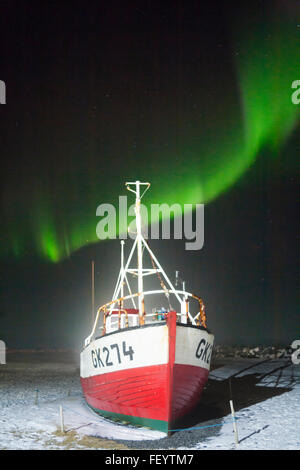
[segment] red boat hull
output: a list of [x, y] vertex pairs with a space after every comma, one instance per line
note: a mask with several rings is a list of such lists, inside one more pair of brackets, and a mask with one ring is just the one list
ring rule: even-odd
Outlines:
[[172, 423], [192, 410], [200, 399], [202, 390], [208, 378], [208, 370], [191, 366], [174, 365], [174, 369], [172, 401], [170, 410], [170, 395], [168, 385], [170, 378], [168, 373], [169, 365], [158, 365], [95, 376], [88, 378], [81, 378], [82, 387], [86, 401], [94, 410], [105, 416], [118, 418], [131, 423], [150, 427], [164, 432], [168, 432]]
[[[203, 388], [208, 378], [209, 368], [186, 363], [180, 364], [176, 350], [176, 312], [170, 312], [167, 321], [167, 335], [162, 336], [166, 342], [168, 350], [166, 355], [167, 359], [165, 363], [128, 368], [86, 376], [81, 376], [81, 382], [84, 395], [88, 404], [101, 415], [122, 420], [134, 424], [148, 427], [168, 433], [177, 420], [191, 411], [200, 400]], [[200, 354], [198, 338], [194, 350]], [[206, 331], [202, 331], [201, 339], [204, 334], [211, 336]], [[199, 330], [193, 328], [193, 336]], [[185, 325], [185, 329], [193, 327]], [[184, 329], [183, 334], [189, 334]], [[182, 362], [189, 362], [185, 358]], [[149, 328], [155, 328], [151, 324]], [[195, 362], [194, 358], [191, 362]]]

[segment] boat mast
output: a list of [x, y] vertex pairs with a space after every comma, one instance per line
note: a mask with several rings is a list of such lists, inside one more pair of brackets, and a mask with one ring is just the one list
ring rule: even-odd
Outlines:
[[[143, 281], [143, 262], [142, 258], [143, 254], [142, 245], [142, 225], [140, 207], [141, 199], [151, 184], [138, 181], [134, 182], [127, 182], [126, 185], [128, 190], [133, 192], [136, 196], [135, 206], [136, 222], [136, 228], [137, 232], [136, 236], [137, 250], [137, 257], [138, 265], [137, 263], [138, 286], [138, 293], [139, 295], [138, 300], [138, 306], [140, 319], [143, 319], [144, 315], [144, 304]], [[145, 185], [147, 186], [141, 197], [140, 186]], [[135, 186], [135, 190], [130, 187], [131, 186]]]
[[[145, 295], [159, 293], [164, 293], [167, 297], [173, 293], [181, 307], [181, 322], [186, 324], [189, 317], [191, 321], [194, 321], [189, 312], [188, 301], [188, 297], [196, 298], [202, 302], [197, 296], [185, 291], [185, 282], [183, 282], [183, 291], [176, 290], [143, 236], [142, 234], [141, 203], [142, 198], [150, 186], [150, 182], [144, 182], [136, 181], [134, 182], [126, 182], [125, 185], [127, 189], [135, 194], [136, 198], [135, 206], [137, 234], [126, 263], [124, 263], [124, 240], [121, 241], [121, 265], [119, 274], [114, 293], [111, 301], [98, 309], [94, 325], [91, 334], [86, 338], [85, 342], [86, 346], [90, 341], [95, 332], [97, 325], [100, 313], [104, 309], [109, 317], [112, 313], [116, 302], [119, 301], [119, 310], [124, 308], [124, 301], [131, 299], [134, 308], [136, 310], [135, 297], [138, 297], [139, 325], [145, 325], [145, 312], [144, 299]], [[161, 272], [161, 276], [166, 282], [166, 286], [162, 286], [164, 290], [157, 290], [144, 292], [143, 287], [143, 276], [151, 275], [157, 275]], [[138, 277], [138, 293], [132, 294], [131, 288], [127, 278], [127, 273], [131, 274]], [[153, 269], [147, 268], [143, 269], [143, 249], [146, 249], [153, 262]], [[135, 250], [137, 250], [138, 264], [136, 268], [130, 268], [130, 264]], [[130, 295], [124, 295], [124, 290], [125, 282]], [[200, 311], [196, 319], [203, 314], [204, 304], [202, 310], [200, 305]], [[178, 272], [176, 272], [176, 286], [178, 282]], [[141, 195], [141, 186], [146, 186], [144, 190]]]
[[142, 248], [141, 229], [141, 225], [140, 202], [140, 183], [138, 180], [136, 183], [136, 199], [135, 206], [136, 218], [137, 240], [137, 246], [138, 268], [138, 290], [139, 296], [138, 301], [139, 299], [138, 305], [140, 317], [144, 312], [144, 306], [143, 283], [143, 275], [142, 268], [143, 270], [142, 255]]
[[[141, 200], [144, 195], [150, 186], [150, 182], [144, 182], [137, 181], [133, 182], [126, 182], [125, 185], [127, 189], [135, 194], [136, 198], [135, 204], [136, 226], [136, 237], [127, 261], [124, 264], [124, 241], [121, 242], [121, 266], [116, 286], [109, 309], [109, 316], [112, 312], [117, 298], [121, 295], [121, 308], [123, 308], [124, 292], [124, 280], [131, 296], [131, 289], [126, 274], [130, 273], [138, 278], [138, 305], [140, 325], [143, 325], [145, 320], [144, 292], [143, 279], [144, 276], [148, 275], [161, 273], [167, 284], [170, 289], [164, 289], [167, 296], [171, 293], [174, 294], [181, 306], [181, 311], [186, 304], [185, 300], [185, 296], [181, 299], [165, 272], [144, 238], [142, 233]], [[143, 269], [143, 251], [145, 248], [155, 265], [152, 270], [149, 268]], [[137, 252], [137, 264], [136, 268], [129, 268], [135, 249]], [[135, 302], [133, 296], [131, 298], [134, 308], [136, 308]], [[169, 290], [168, 294], [165, 290]]]
[[[123, 281], [121, 283], [121, 298], [123, 299], [124, 295], [124, 242], [125, 244], [124, 240], [121, 240], [121, 272], [120, 270], [121, 279], [123, 279]], [[123, 309], [123, 300], [121, 302], [121, 306]]]

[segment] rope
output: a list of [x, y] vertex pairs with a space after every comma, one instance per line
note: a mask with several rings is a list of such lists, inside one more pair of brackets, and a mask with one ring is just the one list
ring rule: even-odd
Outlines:
[[212, 425], [209, 425], [197, 427], [184, 428], [178, 429], [172, 429], [168, 431], [174, 432], [181, 431], [185, 431], [192, 430], [201, 429], [213, 427], [222, 426], [225, 424], [232, 423], [233, 421], [237, 421], [239, 418], [235, 418], [237, 417], [233, 418], [229, 421], [227, 421], [220, 423]]

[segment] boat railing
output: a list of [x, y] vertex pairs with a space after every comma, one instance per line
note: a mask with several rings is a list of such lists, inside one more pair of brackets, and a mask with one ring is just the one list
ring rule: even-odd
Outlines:
[[[134, 314], [128, 313], [123, 305], [126, 300], [132, 299], [141, 295], [140, 293], [135, 293], [111, 301], [100, 307], [97, 311], [96, 317], [91, 334], [85, 339], [85, 346], [87, 346], [95, 335], [96, 331], [102, 330], [102, 335], [125, 328], [132, 326], [142, 326], [148, 323], [161, 322], [166, 320], [157, 319], [157, 312], [145, 313], [145, 311]], [[189, 324], [200, 327], [206, 327], [206, 320], [205, 307], [202, 299], [194, 294], [185, 291], [173, 290], [167, 290], [162, 290], [144, 291], [142, 296], [146, 296], [156, 294], [175, 294], [178, 300], [178, 295], [182, 295], [182, 298], [180, 308], [180, 312], [176, 312], [178, 318], [179, 316], [180, 323]], [[199, 312], [193, 317], [189, 310], [189, 300], [190, 298], [198, 300], [199, 306]], [[102, 326], [98, 326], [101, 312], [103, 315], [103, 322]], [[118, 307], [114, 308], [117, 303]], [[152, 316], [152, 322], [150, 319]]]
[[[106, 317], [106, 322], [105, 329], [106, 333], [110, 333], [122, 329], [126, 328], [126, 315], [123, 313], [121, 313], [120, 319], [115, 315]], [[161, 320], [157, 319], [158, 313], [145, 314], [145, 324], [161, 323], [165, 322], [165, 318]], [[139, 320], [138, 315], [128, 314], [128, 324], [127, 328], [139, 326]], [[98, 326], [97, 331], [99, 330], [99, 332], [104, 330], [104, 325], [100, 325], [102, 326]], [[146, 321], [151, 318], [152, 316], [152, 321]], [[181, 316], [177, 312], [177, 316]]]
[[[126, 327], [126, 314], [121, 312], [120, 318], [116, 315], [111, 315], [106, 318], [106, 334], [121, 329], [128, 327], [134, 327], [139, 326], [139, 315], [128, 314], [127, 319], [128, 323]], [[159, 318], [161, 315], [157, 312], [153, 313], [145, 314], [144, 319], [145, 317], [145, 324], [161, 323], [165, 321], [165, 317], [160, 319]], [[177, 313], [177, 316], [181, 317], [181, 313]], [[167, 311], [165, 315], [167, 315]]]

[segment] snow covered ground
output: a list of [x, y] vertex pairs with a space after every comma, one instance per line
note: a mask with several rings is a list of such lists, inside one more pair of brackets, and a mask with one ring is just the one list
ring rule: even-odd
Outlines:
[[[207, 387], [203, 395], [201, 403], [195, 412], [178, 426], [179, 430], [169, 437], [162, 433], [148, 429], [128, 426], [121, 423], [114, 423], [97, 415], [87, 407], [81, 393], [79, 378], [78, 355], [69, 353], [36, 353], [21, 352], [7, 355], [7, 365], [0, 365], [0, 449], [178, 449], [236, 449], [229, 403], [231, 393], [236, 412], [239, 441], [238, 449], [300, 449], [300, 365], [293, 365], [288, 357], [273, 358], [225, 357], [215, 358]], [[63, 408], [65, 433], [61, 435], [59, 408], [61, 404]]]

